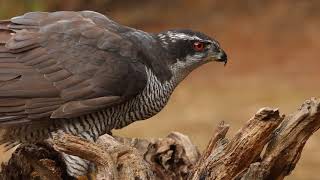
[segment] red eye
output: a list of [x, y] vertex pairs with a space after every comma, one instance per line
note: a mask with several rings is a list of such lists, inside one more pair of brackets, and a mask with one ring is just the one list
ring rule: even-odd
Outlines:
[[193, 45], [193, 49], [196, 51], [203, 51], [204, 49], [204, 43], [200, 42], [195, 42]]

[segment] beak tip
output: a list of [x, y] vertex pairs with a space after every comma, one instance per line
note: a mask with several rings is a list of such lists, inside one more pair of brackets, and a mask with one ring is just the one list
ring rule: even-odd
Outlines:
[[219, 58], [218, 57], [218, 61], [223, 62], [224, 62], [224, 65], [225, 67], [228, 61], [228, 58], [226, 53], [223, 51], [222, 51]]

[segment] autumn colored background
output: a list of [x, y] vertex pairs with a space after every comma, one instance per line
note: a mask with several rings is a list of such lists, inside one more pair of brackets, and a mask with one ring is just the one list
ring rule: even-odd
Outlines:
[[[50, 0], [46, 1], [36, 0], [0, 0], [0, 19], [8, 18], [30, 11], [83, 10], [94, 10], [105, 14], [123, 24], [151, 32], [158, 32], [166, 29], [181, 28], [190, 28], [204, 32], [216, 38], [229, 55], [229, 64], [225, 67], [217, 63], [212, 63], [198, 69], [181, 84], [174, 93], [168, 105], [161, 113], [149, 120], [135, 123], [126, 128], [113, 132], [118, 135], [133, 137], [162, 137], [173, 131], [178, 131], [188, 135], [202, 150], [208, 141], [215, 126], [222, 120], [231, 124], [231, 137], [259, 108], [267, 106], [279, 108], [282, 113], [290, 113], [297, 109], [303, 101], [313, 96], [320, 97], [320, 70], [320, 1], [314, 0], [223, 0], [133, 0]], [[302, 157], [294, 172], [288, 179], [301, 179], [306, 180], [319, 179], [317, 171], [320, 167], [320, 133], [316, 133], [308, 142], [303, 152]], [[8, 156], [0, 153], [0, 161]]]

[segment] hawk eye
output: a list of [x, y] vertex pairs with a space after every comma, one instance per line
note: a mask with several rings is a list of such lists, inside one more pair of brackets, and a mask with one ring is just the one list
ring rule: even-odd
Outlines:
[[204, 50], [205, 46], [203, 42], [194, 42], [193, 44], [193, 48], [194, 50], [199, 52]]

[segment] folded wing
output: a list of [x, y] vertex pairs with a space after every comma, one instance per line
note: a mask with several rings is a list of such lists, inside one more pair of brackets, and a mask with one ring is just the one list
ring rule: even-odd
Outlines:
[[44, 122], [53, 118], [66, 118], [75, 117], [125, 102], [140, 93], [145, 87], [147, 80], [144, 65], [137, 61], [137, 50], [132, 42], [122, 37], [119, 31], [131, 31], [123, 28], [104, 16], [93, 12], [86, 11], [82, 12], [58, 12], [52, 13], [40, 12], [30, 13], [4, 21], [0, 21], [0, 126], [7, 125], [16, 125], [21, 123], [38, 122]]

